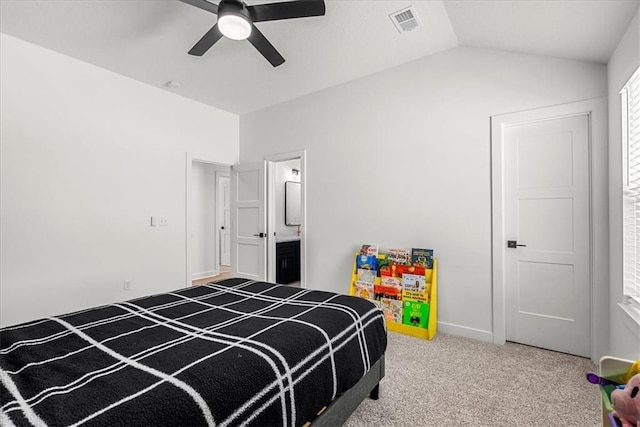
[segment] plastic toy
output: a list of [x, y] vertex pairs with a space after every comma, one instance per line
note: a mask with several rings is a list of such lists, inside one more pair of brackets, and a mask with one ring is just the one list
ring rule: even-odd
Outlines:
[[604, 386], [611, 385], [615, 387], [624, 385], [620, 383], [603, 377], [599, 376], [593, 372], [588, 372], [586, 375], [588, 381], [593, 384], [596, 384]]
[[586, 377], [589, 382], [600, 386], [604, 401], [605, 407], [610, 411], [608, 416], [611, 427], [640, 427], [640, 359], [630, 365], [628, 371], [623, 375], [618, 375], [611, 378], [601, 377], [593, 372], [587, 372]]
[[[621, 376], [620, 380], [627, 384], [623, 386], [617, 386], [610, 394], [610, 400], [613, 411], [608, 415], [612, 426], [617, 427], [640, 427], [640, 358], [630, 366], [625, 375]], [[593, 382], [592, 378], [588, 380]]]
[[640, 374], [635, 374], [628, 381], [624, 389], [617, 388], [611, 392], [611, 403], [614, 410], [611, 416], [617, 417], [622, 427], [640, 427]]
[[640, 374], [640, 359], [638, 359], [631, 365], [626, 373], [622, 378], [623, 382], [628, 382], [631, 378], [637, 374]]

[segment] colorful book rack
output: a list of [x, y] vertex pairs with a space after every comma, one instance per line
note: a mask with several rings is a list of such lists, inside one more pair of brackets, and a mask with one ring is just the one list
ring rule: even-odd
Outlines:
[[[358, 259], [361, 253], [357, 253], [354, 259], [350, 290], [350, 295], [362, 297], [371, 300], [383, 310], [387, 323], [387, 330], [423, 339], [430, 340], [437, 334], [437, 260], [433, 258], [433, 266], [429, 269], [424, 269], [424, 281], [414, 276], [412, 271], [407, 272], [400, 277], [387, 276], [376, 274], [375, 278], [365, 277], [367, 273]], [[408, 287], [407, 278], [415, 282], [415, 290]], [[379, 264], [383, 264], [383, 255], [378, 255]], [[373, 286], [367, 285], [373, 280]]]

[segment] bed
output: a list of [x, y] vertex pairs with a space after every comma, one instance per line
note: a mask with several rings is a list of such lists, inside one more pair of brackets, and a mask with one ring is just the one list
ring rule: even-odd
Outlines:
[[387, 342], [384, 318], [376, 306], [363, 299], [333, 293], [234, 278], [13, 326], [0, 329], [0, 425], [107, 425], [146, 426], [255, 425], [341, 425], [366, 396], [377, 398], [379, 380], [384, 376], [384, 354]]

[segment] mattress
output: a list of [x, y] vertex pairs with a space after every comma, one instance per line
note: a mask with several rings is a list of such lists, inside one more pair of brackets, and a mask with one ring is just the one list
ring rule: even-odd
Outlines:
[[320, 410], [358, 382], [384, 353], [387, 342], [383, 315], [375, 305], [365, 300], [344, 295], [236, 278], [118, 303], [0, 329], [0, 425], [123, 425], [130, 426], [261, 425], [301, 425], [313, 419]]

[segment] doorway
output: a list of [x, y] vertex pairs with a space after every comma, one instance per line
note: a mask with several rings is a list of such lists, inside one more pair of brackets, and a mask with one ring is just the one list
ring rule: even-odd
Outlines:
[[[231, 168], [231, 254], [232, 274], [254, 280], [278, 281], [279, 262], [283, 263], [282, 268], [295, 275], [279, 280], [284, 284], [306, 287], [306, 197], [305, 178], [306, 152], [302, 151], [271, 156], [260, 162], [235, 165]], [[289, 200], [296, 199], [296, 209], [287, 214], [287, 187], [295, 187], [296, 194], [290, 193]]]
[[289, 160], [275, 161], [271, 163], [273, 169], [272, 192], [270, 199], [273, 203], [273, 234], [275, 242], [275, 255], [270, 265], [273, 272], [274, 282], [299, 287], [301, 283], [301, 256], [300, 243], [302, 231], [301, 213], [301, 184], [300, 179], [301, 161], [299, 157]]
[[[229, 208], [229, 185], [230, 167], [198, 159], [192, 159], [187, 156], [186, 245], [186, 280], [187, 286], [200, 284], [223, 278], [223, 274], [229, 276], [230, 264], [224, 253], [225, 235], [229, 230], [228, 222]], [[225, 224], [225, 209], [226, 208], [227, 221]]]
[[268, 279], [272, 282], [300, 287], [306, 287], [306, 244], [307, 240], [306, 213], [306, 185], [305, 181], [306, 151], [287, 153], [267, 157], [268, 175], [267, 197], [268, 203], [268, 228], [271, 239], [268, 243]]
[[[600, 314], [594, 314], [593, 296], [603, 294], [603, 289], [593, 285], [604, 275], [594, 269], [595, 255], [594, 242], [600, 237], [599, 227], [594, 235], [594, 225], [602, 214], [603, 207], [594, 208], [602, 184], [597, 180], [602, 164], [594, 159], [594, 109], [598, 110], [598, 121], [606, 110], [604, 101], [594, 100], [492, 117], [492, 174], [494, 342], [503, 343], [507, 340], [586, 357], [594, 354], [595, 318], [601, 319]], [[605, 146], [600, 138], [604, 125], [598, 124], [596, 151], [600, 154]]]

